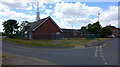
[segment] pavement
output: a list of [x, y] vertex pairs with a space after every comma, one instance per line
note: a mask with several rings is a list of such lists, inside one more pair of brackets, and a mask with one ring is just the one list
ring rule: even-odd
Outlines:
[[32, 57], [28, 57], [17, 55], [12, 55], [12, 57], [9, 53], [9, 56], [8, 54], [6, 55], [7, 57], [8, 58], [4, 58], [2, 62], [3, 64], [8, 65], [55, 65], [55, 64], [45, 60], [37, 59]]
[[120, 40], [120, 39], [113, 39], [107, 42], [107, 40], [103, 45], [91, 47], [79, 48], [62, 48], [58, 49], [56, 48], [30, 48], [12, 45], [9, 43], [3, 42], [2, 45], [3, 45], [2, 47], [2, 51], [5, 53], [10, 53], [12, 55], [18, 55], [22, 56], [27, 57], [35, 58], [39, 60], [39, 59], [48, 61], [57, 65], [118, 65], [118, 43]]

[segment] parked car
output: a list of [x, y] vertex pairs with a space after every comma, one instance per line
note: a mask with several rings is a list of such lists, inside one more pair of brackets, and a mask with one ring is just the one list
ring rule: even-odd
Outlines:
[[112, 35], [108, 35], [107, 38], [114, 38], [116, 36]]

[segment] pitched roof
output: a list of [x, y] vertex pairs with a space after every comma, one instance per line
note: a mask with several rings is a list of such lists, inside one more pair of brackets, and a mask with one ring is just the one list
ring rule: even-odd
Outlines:
[[23, 32], [28, 31], [26, 30], [30, 27], [28, 26], [24, 26], [22, 30], [20, 31]]
[[69, 33], [70, 32], [74, 32], [78, 30], [76, 29], [63, 29], [62, 27], [63, 32], [68, 32]]
[[86, 30], [73, 29], [62, 29], [64, 33], [69, 33], [73, 32], [80, 33], [92, 33]]
[[53, 22], [60, 30], [62, 32], [63, 32], [60, 28], [50, 16], [45, 18], [44, 18], [34, 22], [27, 25], [29, 28], [26, 30], [24, 31], [34, 31], [42, 24], [47, 20], [50, 18]]
[[78, 33], [92, 33], [86, 30], [78, 30]]
[[44, 21], [49, 17], [44, 18], [42, 19], [29, 24], [26, 26], [30, 26], [29, 27], [27, 31], [33, 31], [34, 27], [35, 28]]
[[106, 27], [114, 29], [116, 29], [116, 27], [114, 26], [108, 25], [110, 26], [106, 26]]

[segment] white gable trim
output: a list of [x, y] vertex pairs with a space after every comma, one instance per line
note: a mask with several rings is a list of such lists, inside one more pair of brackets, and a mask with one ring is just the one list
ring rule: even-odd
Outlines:
[[41, 25], [46, 21], [48, 20], [48, 18], [43, 21], [43, 22], [33, 29], [34, 32], [40, 25]]

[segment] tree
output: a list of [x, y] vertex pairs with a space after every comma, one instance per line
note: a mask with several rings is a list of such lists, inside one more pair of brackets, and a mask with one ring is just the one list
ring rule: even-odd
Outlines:
[[98, 20], [97, 22], [92, 24], [88, 24], [87, 29], [89, 31], [94, 34], [99, 34], [99, 32], [101, 28], [100, 22]]
[[112, 35], [112, 31], [108, 28], [107, 27], [103, 27], [100, 31], [100, 33], [101, 37], [105, 37], [109, 35]]
[[27, 24], [31, 23], [27, 21], [23, 21], [20, 25], [20, 30], [21, 30], [25, 27], [23, 26], [27, 26]]
[[86, 28], [87, 27], [83, 26], [82, 25], [81, 30], [86, 30]]
[[86, 29], [90, 29], [90, 28], [92, 24], [88, 24], [86, 28]]
[[2, 25], [3, 25], [4, 29], [2, 30], [5, 30], [5, 33], [12, 34], [14, 33], [12, 32], [17, 32], [19, 27], [18, 24], [20, 24], [16, 22], [18, 21], [11, 19], [10, 20], [4, 21]]

